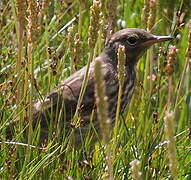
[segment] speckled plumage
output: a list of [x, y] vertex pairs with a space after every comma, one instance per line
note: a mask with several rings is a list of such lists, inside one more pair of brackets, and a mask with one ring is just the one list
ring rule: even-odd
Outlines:
[[[168, 36], [155, 36], [141, 29], [129, 28], [116, 32], [106, 43], [105, 48], [103, 52], [99, 57], [102, 62], [102, 70], [105, 82], [106, 88], [106, 95], [108, 96], [109, 108], [109, 116], [113, 123], [115, 121], [115, 117], [117, 102], [118, 89], [117, 68], [117, 52], [119, 45], [123, 45], [125, 48], [126, 57], [125, 74], [125, 79], [122, 98], [121, 111], [128, 106], [134, 91], [136, 80], [135, 66], [138, 60], [141, 56], [149, 47], [155, 43], [173, 39]], [[44, 132], [43, 138], [47, 137], [49, 117], [50, 115], [55, 123], [59, 117], [60, 115], [60, 124], [65, 126], [67, 131], [71, 128], [71, 121], [74, 114], [75, 113], [79, 95], [84, 76], [85, 75], [86, 67], [84, 67], [63, 81], [59, 89], [54, 90], [42, 101], [37, 102], [33, 107], [33, 118], [34, 124], [41, 121], [42, 132]], [[78, 128], [76, 128], [77, 131], [82, 130], [83, 135], [89, 124], [91, 112], [94, 108], [96, 113], [96, 109], [94, 93], [94, 60], [90, 65], [88, 82], [82, 103], [79, 111], [81, 116], [82, 122]], [[99, 124], [95, 113], [93, 121], [94, 126], [98, 130], [99, 128]], [[76, 137], [77, 139], [80, 137]]]

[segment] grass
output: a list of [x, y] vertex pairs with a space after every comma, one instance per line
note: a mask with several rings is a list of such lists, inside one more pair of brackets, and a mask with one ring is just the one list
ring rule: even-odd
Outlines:
[[[39, 26], [39, 33], [35, 34], [36, 29], [26, 29], [27, 22], [23, 21], [24, 33], [20, 42], [18, 34], [21, 30], [18, 25], [16, 1], [2, 0], [0, 4], [0, 92], [0, 149], [0, 179], [106, 179], [110, 177], [117, 179], [131, 179], [136, 175], [131, 173], [139, 171], [143, 179], [180, 179], [191, 179], [191, 145], [190, 141], [191, 103], [190, 51], [189, 47], [191, 43], [188, 35], [191, 30], [189, 26], [190, 12], [191, 5], [190, 1], [176, 0], [159, 0], [154, 8], [156, 15], [151, 30], [154, 34], [165, 35], [171, 35], [177, 37], [174, 41], [154, 46], [146, 55], [141, 58], [137, 66], [137, 86], [129, 108], [120, 117], [120, 123], [116, 131], [120, 133], [115, 137], [111, 137], [111, 142], [107, 144], [113, 153], [111, 158], [112, 162], [112, 176], [108, 176], [108, 161], [106, 157], [106, 152], [101, 139], [95, 144], [90, 143], [92, 128], [84, 141], [84, 146], [77, 150], [70, 145], [70, 136], [65, 138], [65, 133], [61, 134], [62, 139], [56, 140], [54, 135], [49, 138], [48, 145], [44, 148], [40, 148], [37, 141], [34, 137], [38, 131], [38, 127], [33, 133], [31, 129], [27, 138], [23, 136], [24, 126], [24, 115], [27, 113], [30, 121], [30, 112], [25, 111], [27, 107], [31, 108], [33, 103], [47, 94], [53, 89], [57, 87], [62, 80], [67, 78], [71, 72], [71, 53], [69, 47], [77, 48], [74, 41], [69, 43], [67, 42], [68, 27], [73, 25], [76, 34], [78, 31], [81, 46], [78, 53], [72, 55], [80, 60], [76, 65], [78, 70], [94, 57], [98, 55], [103, 47], [103, 43], [99, 34], [94, 34], [97, 41], [95, 47], [88, 48], [90, 16], [90, 7], [93, 1], [48, 1], [39, 11], [40, 16], [38, 20]], [[146, 1], [140, 0], [120, 0], [118, 4], [115, 31], [119, 30], [122, 26], [127, 27], [147, 28], [141, 18], [144, 14], [142, 10]], [[176, 150], [176, 157], [178, 164], [174, 174], [171, 170], [171, 161], [168, 157], [169, 151], [167, 137], [164, 130], [166, 113], [171, 111], [175, 113], [173, 119], [175, 127], [174, 137]], [[178, 50], [177, 54], [173, 62], [174, 72], [169, 75], [165, 73], [169, 45], [175, 45]], [[16, 133], [12, 143], [6, 140], [6, 124], [19, 117], [21, 120], [15, 129]], [[139, 161], [138, 170], [133, 170], [133, 162]], [[32, 30], [33, 37], [26, 37], [26, 31]], [[18, 52], [22, 53], [22, 62], [18, 64]], [[29, 38], [33, 38], [31, 48], [29, 45]], [[21, 48], [17, 48], [21, 42]], [[106, 6], [105, 12], [109, 11]], [[116, 144], [112, 143], [115, 138]], [[170, 87], [172, 91], [168, 94]], [[53, 132], [54, 127], [50, 127]]]

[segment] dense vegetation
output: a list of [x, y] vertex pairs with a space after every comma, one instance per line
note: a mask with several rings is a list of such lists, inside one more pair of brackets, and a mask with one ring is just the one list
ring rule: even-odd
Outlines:
[[[190, 0], [118, 0], [95, 1], [87, 0], [46, 1], [1, 0], [0, 5], [0, 126], [0, 179], [7, 179], [127, 179], [191, 179], [191, 130], [190, 126], [191, 118], [191, 15], [191, 4]], [[104, 42], [109, 33], [107, 29], [115, 31], [129, 27], [144, 28], [158, 35], [170, 35], [176, 37], [174, 41], [157, 45], [150, 49], [141, 59], [137, 65], [137, 87], [129, 108], [120, 117], [120, 123], [115, 127], [117, 134], [111, 132], [111, 139], [109, 143], [102, 142], [102, 138], [96, 144], [90, 143], [91, 131], [87, 136], [81, 148], [76, 150], [70, 142], [70, 137], [64, 139], [54, 138], [54, 132], [45, 146], [39, 145], [34, 135], [40, 130], [29, 128], [28, 137], [24, 136], [26, 120], [30, 125], [31, 108], [33, 103], [47, 94], [63, 80], [76, 70], [86, 65], [90, 57], [95, 57], [103, 50]], [[11, 129], [16, 133], [11, 141], [7, 140], [6, 132], [11, 122], [19, 118], [20, 121]], [[60, 130], [50, 126], [52, 132]], [[102, 1], [102, 6], [98, 3]]]

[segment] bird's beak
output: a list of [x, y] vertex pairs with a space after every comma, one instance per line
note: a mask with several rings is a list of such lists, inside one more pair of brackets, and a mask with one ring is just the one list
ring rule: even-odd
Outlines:
[[154, 36], [153, 41], [155, 43], [166, 41], [173, 40], [174, 38], [170, 36]]
[[153, 35], [151, 38], [144, 42], [145, 47], [146, 46], [150, 46], [156, 43], [159, 43], [160, 42], [173, 40], [174, 38], [170, 36], [159, 36]]

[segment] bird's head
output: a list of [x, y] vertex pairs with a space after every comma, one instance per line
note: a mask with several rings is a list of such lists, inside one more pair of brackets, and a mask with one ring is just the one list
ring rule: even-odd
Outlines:
[[124, 29], [117, 32], [112, 35], [110, 39], [107, 40], [105, 48], [105, 53], [112, 59], [116, 59], [119, 45], [123, 45], [125, 47], [126, 59], [126, 64], [130, 63], [131, 64], [136, 64], [136, 63], [138, 60], [149, 47], [156, 43], [162, 42], [165, 41], [172, 40], [173, 38], [169, 36], [157, 36], [150, 33], [142, 29], [132, 28], [127, 28], [129, 29]]

